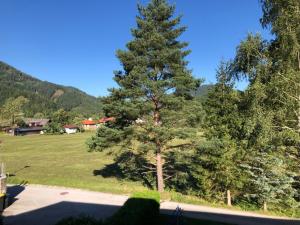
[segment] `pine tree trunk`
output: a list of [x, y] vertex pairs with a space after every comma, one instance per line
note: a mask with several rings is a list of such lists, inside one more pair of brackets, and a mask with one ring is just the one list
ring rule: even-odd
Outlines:
[[163, 175], [162, 162], [161, 153], [159, 152], [157, 152], [156, 156], [157, 166], [156, 164], [157, 174], [157, 189], [159, 192], [163, 192], [164, 190], [164, 184]]
[[269, 210], [267, 208], [267, 203], [268, 202], [264, 201], [263, 206], [263, 210], [265, 211]]
[[298, 69], [300, 72], [300, 52], [298, 50], [297, 55], [298, 65]]
[[[300, 133], [300, 94], [298, 97], [298, 133]], [[298, 50], [297, 54], [298, 64], [298, 70], [300, 73], [300, 53]], [[300, 85], [299, 83], [298, 85]]]
[[298, 97], [298, 133], [300, 133], [300, 94]]
[[230, 190], [227, 190], [227, 204], [228, 206], [232, 206], [231, 201], [231, 194]]
[[[161, 146], [158, 140], [156, 143], [157, 150], [156, 151], [156, 171], [157, 189], [159, 192], [163, 192], [164, 190], [163, 170], [163, 166], [161, 151]], [[154, 125], [156, 126], [160, 126], [160, 114], [158, 108], [158, 104], [156, 100], [154, 103], [155, 104], [154, 119]]]

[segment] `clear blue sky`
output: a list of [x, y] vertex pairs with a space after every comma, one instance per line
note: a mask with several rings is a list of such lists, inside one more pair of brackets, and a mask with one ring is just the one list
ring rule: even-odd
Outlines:
[[[148, 3], [146, 0], [64, 0], [0, 0], [0, 19], [1, 23], [0, 38], [0, 60], [42, 80], [76, 87], [94, 96], [106, 95], [108, 88], [116, 85], [112, 79], [114, 70], [122, 69], [115, 55], [115, 50], [124, 48], [126, 43], [131, 39], [130, 28], [135, 27], [136, 6], [137, 2]], [[220, 59], [228, 59], [234, 56], [235, 48], [248, 32], [260, 33], [265, 37], [269, 37], [267, 31], [262, 30], [259, 21], [261, 10], [259, 0], [170, 0], [177, 5], [176, 14], [183, 14], [182, 24], [187, 25], [188, 29], [180, 39], [190, 42], [189, 48], [193, 51], [187, 58], [190, 62], [189, 66], [195, 76], [205, 78], [207, 84], [215, 81], [215, 72]]]

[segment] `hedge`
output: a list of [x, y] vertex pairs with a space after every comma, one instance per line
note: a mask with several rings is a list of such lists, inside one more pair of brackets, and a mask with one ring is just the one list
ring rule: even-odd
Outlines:
[[159, 200], [160, 200], [158, 192], [148, 191], [145, 192], [141, 192], [133, 194], [131, 198], [128, 199], [125, 203], [112, 217], [107, 220], [107, 225], [150, 225], [159, 224], [159, 211], [160, 207]]

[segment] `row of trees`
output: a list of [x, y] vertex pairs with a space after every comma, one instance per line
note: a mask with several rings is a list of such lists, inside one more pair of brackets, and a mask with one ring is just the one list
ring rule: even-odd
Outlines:
[[[174, 17], [174, 6], [169, 5], [166, 0], [153, 0], [146, 6], [138, 5], [137, 27], [132, 30], [133, 40], [128, 43], [125, 50], [118, 50], [117, 55], [123, 66], [123, 71], [115, 71], [115, 80], [120, 87], [110, 89], [111, 95], [103, 100], [105, 114], [116, 118], [115, 122], [99, 129], [96, 134], [87, 142], [91, 150], [101, 151], [113, 147], [116, 151], [116, 163], [129, 178], [142, 181], [152, 188], [155, 183], [158, 191], [163, 192], [165, 187], [188, 194], [194, 194], [209, 199], [227, 200], [230, 205], [232, 197], [236, 203], [244, 202], [267, 208], [269, 203], [272, 207], [296, 209], [299, 205], [299, 200], [300, 118], [300, 2], [296, 0], [261, 0], [263, 16], [261, 20], [262, 26], [271, 30], [274, 40], [263, 40], [261, 36], [250, 34], [239, 45], [234, 59], [220, 64], [217, 74], [217, 82], [204, 103], [192, 95], [201, 82], [193, 77], [185, 59], [190, 51], [186, 49], [188, 44], [177, 39], [187, 28], [179, 26], [181, 17]], [[244, 78], [250, 83], [244, 92], [234, 89], [236, 83]]]
[[[231, 168], [237, 172], [229, 182], [224, 186], [238, 193], [242, 190], [252, 199], [263, 205], [266, 211], [268, 203], [280, 204], [284, 207], [299, 207], [299, 197], [300, 191], [299, 180], [300, 138], [299, 134], [300, 130], [300, 44], [300, 1], [262, 0], [263, 15], [261, 22], [264, 27], [270, 29], [274, 37], [271, 41], [263, 40], [260, 35], [249, 34], [245, 40], [238, 46], [235, 58], [227, 63], [222, 63], [218, 72], [218, 82], [214, 90], [210, 95], [206, 104], [208, 125], [207, 140], [218, 138], [223, 144], [222, 151], [232, 152], [230, 159], [234, 166], [228, 166], [227, 178], [233, 174]], [[248, 79], [249, 85], [245, 91], [239, 92], [233, 89], [234, 82], [243, 79]], [[236, 181], [238, 176], [242, 182], [241, 189]]]
[[[30, 102], [28, 99], [22, 96], [15, 98], [8, 98], [0, 109], [0, 126], [12, 126], [25, 127], [28, 125], [24, 121], [25, 116], [24, 109]], [[63, 126], [69, 124], [78, 125], [78, 127], [81, 127], [81, 122], [86, 118], [82, 115], [76, 113], [72, 111], [67, 111], [63, 109], [60, 109], [56, 111], [49, 115], [45, 115], [42, 113], [36, 113], [33, 118], [39, 119], [46, 118], [50, 119], [50, 123], [45, 127], [46, 132], [50, 134], [59, 134], [63, 132]]]
[[50, 121], [50, 123], [45, 127], [46, 129], [45, 130], [47, 134], [63, 134], [64, 132], [64, 128], [62, 128], [66, 125], [72, 124], [73, 125], [77, 125], [80, 131], [82, 132], [84, 131], [82, 128], [82, 122], [85, 118], [83, 115], [75, 113], [76, 112], [71, 111], [67, 111], [63, 109], [60, 109], [55, 112], [49, 117]]

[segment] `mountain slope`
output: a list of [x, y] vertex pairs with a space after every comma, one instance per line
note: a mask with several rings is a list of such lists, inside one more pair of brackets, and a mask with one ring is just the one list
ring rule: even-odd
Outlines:
[[197, 90], [193, 93], [194, 96], [199, 98], [203, 100], [205, 100], [207, 98], [208, 92], [215, 86], [212, 84], [204, 84], [200, 86], [199, 86]]
[[24, 111], [27, 116], [33, 116], [35, 113], [40, 112], [46, 115], [61, 108], [69, 111], [73, 111], [84, 115], [88, 115], [98, 113], [101, 111], [101, 106], [100, 99], [89, 95], [78, 89], [73, 87], [68, 87], [51, 83], [46, 81], [42, 81], [24, 73], [3, 62], [0, 61], [0, 107], [9, 97], [17, 97], [21, 95], [29, 99], [30, 102], [26, 105]]

